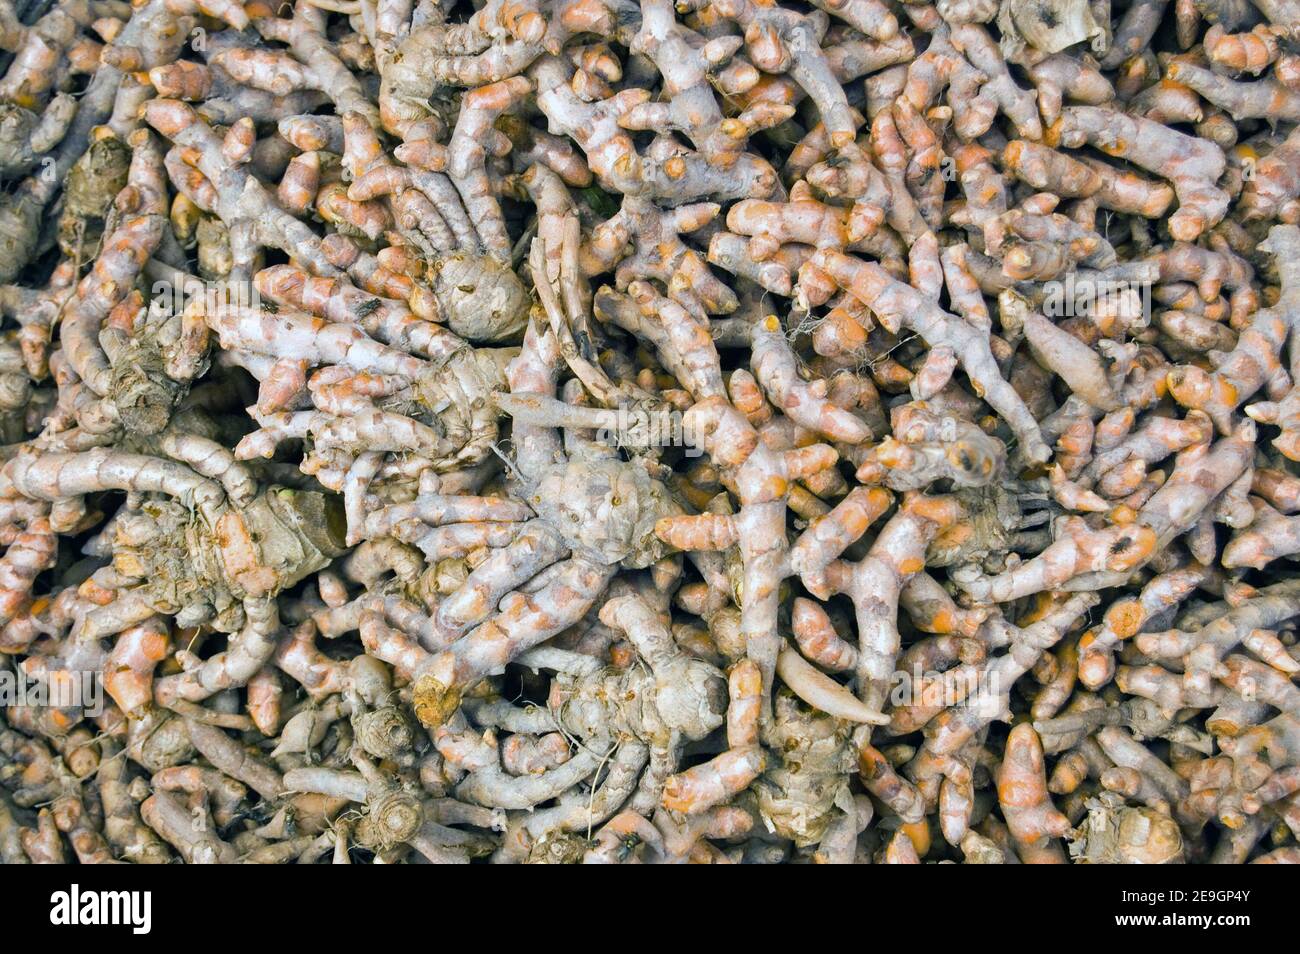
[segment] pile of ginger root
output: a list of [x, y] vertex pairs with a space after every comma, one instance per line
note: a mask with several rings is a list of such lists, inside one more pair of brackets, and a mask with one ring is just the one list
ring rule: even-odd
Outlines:
[[0, 861], [7, 863], [1300, 863], [1300, 335], [1300, 3], [1290, 0], [502, 0], [0, 0]]

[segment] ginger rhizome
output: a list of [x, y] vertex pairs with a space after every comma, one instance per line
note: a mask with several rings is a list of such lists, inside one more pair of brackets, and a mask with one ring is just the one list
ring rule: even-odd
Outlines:
[[488, 0], [482, 4], [64, 0], [33, 6], [0, 3], [0, 675], [38, 687], [46, 702], [0, 710], [0, 862], [1044, 863], [1295, 862], [1300, 831], [1300, 338], [1300, 75], [1294, 3], [1052, 1]]

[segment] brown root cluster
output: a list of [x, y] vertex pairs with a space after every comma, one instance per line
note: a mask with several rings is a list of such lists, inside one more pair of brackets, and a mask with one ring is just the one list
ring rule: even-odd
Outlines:
[[1247, 863], [1300, 859], [1300, 159], [1300, 28], [1294, 3], [1090, 3], [1083, 0], [366, 0], [0, 0], [0, 863]]

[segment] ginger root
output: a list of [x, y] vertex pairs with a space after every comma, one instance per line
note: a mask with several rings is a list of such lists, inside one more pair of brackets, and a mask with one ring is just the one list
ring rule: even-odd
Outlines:
[[48, 703], [0, 708], [0, 862], [185, 863], [1111, 863], [1294, 862], [1300, 826], [1300, 471], [1300, 76], [1294, 0], [1088, 1], [489, 0], [478, 5], [346, 0], [58, 0], [41, 6], [0, 3], [0, 308], [0, 674], [40, 688]]

